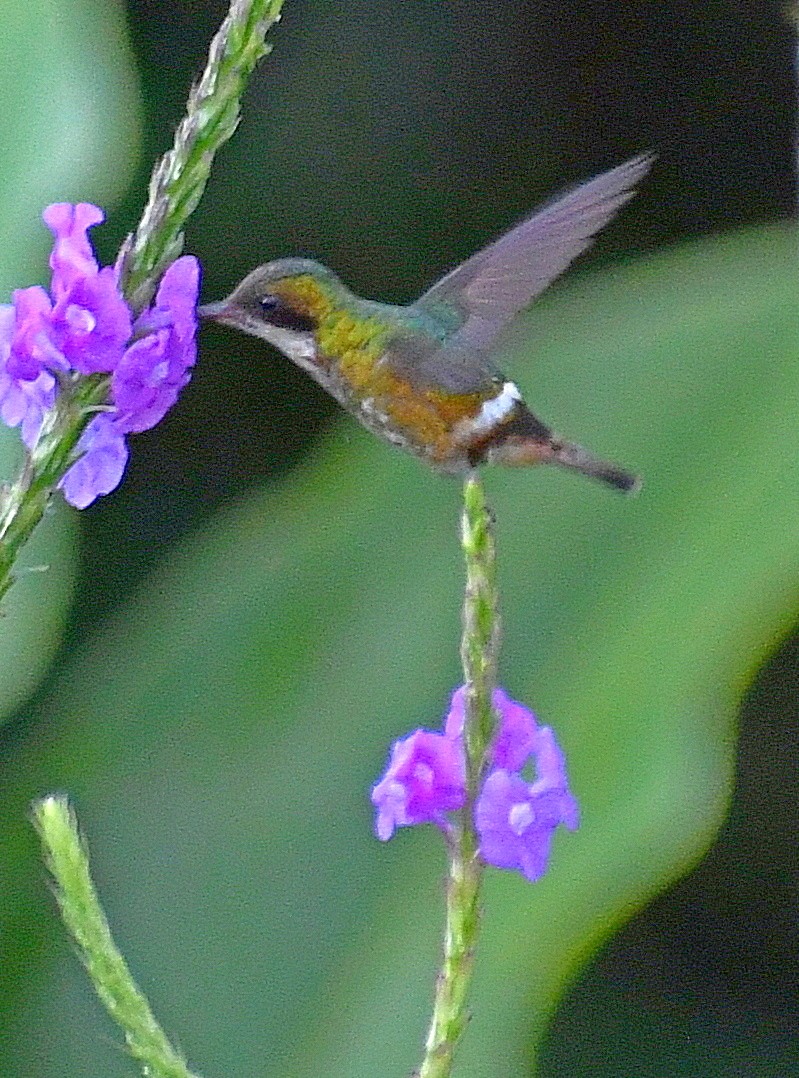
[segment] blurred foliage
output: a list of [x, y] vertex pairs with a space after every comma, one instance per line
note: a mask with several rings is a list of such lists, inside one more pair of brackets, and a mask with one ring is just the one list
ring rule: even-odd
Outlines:
[[[440, 942], [442, 853], [434, 833], [403, 834], [386, 848], [373, 840], [366, 794], [395, 735], [438, 720], [457, 675], [460, 588], [457, 487], [371, 440], [351, 423], [318, 442], [328, 403], [302, 374], [253, 342], [211, 332], [195, 380], [165, 429], [137, 441], [126, 487], [86, 515], [78, 610], [51, 682], [7, 733], [0, 816], [2, 944], [0, 1071], [9, 1078], [130, 1074], [54, 915], [25, 813], [30, 798], [57, 788], [71, 791], [91, 842], [98, 883], [119, 942], [164, 1024], [204, 1075], [405, 1074], [417, 1060]], [[586, 816], [582, 832], [559, 840], [551, 876], [537, 886], [494, 872], [486, 892], [486, 930], [462, 1075], [525, 1075], [554, 1002], [600, 942], [701, 855], [721, 821], [731, 790], [737, 700], [796, 615], [798, 377], [793, 241], [785, 229], [749, 228], [566, 279], [539, 302], [508, 343], [505, 363], [542, 415], [566, 434], [645, 473], [644, 495], [628, 502], [575, 477], [553, 472], [492, 473], [487, 480], [498, 519], [505, 626], [503, 682], [559, 730]], [[775, 216], [790, 198], [789, 106], [776, 103], [789, 84], [790, 38], [770, 7], [578, 4], [565, 26], [562, 5], [522, 3], [485, 16], [469, 2], [305, 4], [289, 3], [273, 54], [254, 83], [241, 132], [221, 162], [189, 239], [207, 267], [206, 294], [213, 299], [262, 258], [296, 251], [325, 258], [367, 295], [406, 299], [566, 179], [580, 179], [642, 148], [660, 150], [659, 171], [598, 247], [640, 245]], [[795, 1053], [796, 995], [752, 1043], [751, 1027], [703, 1007], [703, 986], [664, 1015], [624, 988], [617, 957], [579, 982], [546, 1043], [544, 1074], [643, 1074], [758, 1074]], [[224, 4], [167, 5], [130, 2], [130, 28], [143, 70], [148, 154], [164, 150]], [[36, 197], [109, 197], [133, 143], [132, 106], [116, 82], [101, 86], [102, 56], [118, 51], [115, 79], [127, 72], [113, 5], [74, 0], [74, 24], [100, 96], [103, 142], [70, 175]], [[64, 603], [53, 574], [25, 581], [30, 624], [57, 626]], [[796, 925], [764, 938], [764, 976], [779, 983]], [[139, 212], [141, 184], [100, 236], [107, 260]], [[702, 942], [675, 928], [673, 952], [698, 963]], [[27, 137], [16, 131], [5, 165], [24, 168]], [[26, 99], [35, 103], [50, 72], [37, 59]], [[761, 751], [752, 764], [762, 787], [778, 772]], [[2, 665], [12, 693], [33, 666]], [[60, 14], [30, 13], [71, 41]], [[164, 558], [162, 547], [203, 520], [203, 527]], [[707, 900], [723, 907], [727, 869]], [[3, 639], [29, 652], [32, 645], [8, 630]]]
[[796, 882], [799, 865], [796, 847], [796, 807], [799, 795], [799, 641], [794, 637], [767, 665], [747, 699], [741, 715], [738, 773], [730, 814], [714, 846], [695, 871], [631, 920], [581, 975], [549, 1029], [543, 1055], [542, 1074], [559, 1075], [679, 1074], [699, 1078], [738, 1074], [750, 1078], [773, 1078], [799, 1074], [799, 1044], [795, 1035], [799, 994], [799, 938], [795, 930]]
[[137, 85], [120, 5], [108, 0], [78, 0], [67, 7], [52, 0], [27, 0], [4, 5], [0, 73], [0, 94], [4, 105], [0, 138], [0, 234], [3, 238], [0, 286], [6, 295], [10, 289], [46, 280], [43, 259], [51, 237], [39, 220], [43, 205], [56, 200], [93, 201], [106, 206], [126, 189], [134, 163], [139, 135]]

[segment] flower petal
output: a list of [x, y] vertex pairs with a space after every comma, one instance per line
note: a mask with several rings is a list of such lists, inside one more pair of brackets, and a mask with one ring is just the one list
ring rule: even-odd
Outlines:
[[80, 509], [86, 508], [99, 496], [107, 494], [119, 485], [128, 459], [128, 450], [124, 436], [118, 429], [113, 416], [102, 412], [93, 418], [87, 426], [77, 444], [76, 451], [82, 454], [63, 476], [58, 485], [62, 489], [66, 502]]
[[378, 837], [385, 841], [392, 835], [396, 827], [432, 822], [444, 826], [446, 813], [461, 808], [465, 802], [465, 769], [462, 749], [459, 742], [439, 733], [419, 729], [394, 744], [385, 774], [372, 790], [371, 799], [377, 810], [375, 827]]
[[89, 374], [113, 371], [120, 361], [132, 331], [131, 312], [119, 291], [113, 269], [108, 266], [94, 275], [76, 278], [62, 293], [52, 313], [51, 320], [54, 341], [67, 360], [71, 368], [83, 374]]
[[136, 324], [136, 332], [151, 331], [129, 347], [115, 369], [112, 379], [112, 398], [120, 413], [120, 421], [128, 432], [139, 432], [149, 429], [159, 422], [176, 401], [180, 392], [190, 379], [190, 369], [196, 361], [196, 305], [199, 282], [199, 264], [193, 256], [184, 256], [172, 264], [163, 276], [153, 308], [143, 314]]
[[44, 222], [53, 233], [55, 240], [49, 263], [52, 270], [51, 292], [57, 298], [77, 280], [97, 274], [99, 269], [91, 243], [87, 235], [88, 229], [104, 220], [104, 213], [100, 208], [88, 203], [55, 203], [45, 208], [42, 215]]
[[[497, 687], [492, 696], [492, 702], [498, 720], [491, 751], [494, 766], [511, 771], [520, 771], [536, 748], [538, 729], [535, 714], [522, 704], [511, 699], [503, 689]], [[466, 690], [462, 685], [453, 694], [445, 723], [445, 733], [451, 737], [461, 737], [465, 720]]]

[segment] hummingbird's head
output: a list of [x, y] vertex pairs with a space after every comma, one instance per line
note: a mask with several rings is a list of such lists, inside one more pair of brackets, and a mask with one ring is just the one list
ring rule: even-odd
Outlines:
[[224, 300], [199, 307], [199, 314], [203, 317], [265, 339], [295, 360], [299, 358], [313, 358], [314, 336], [321, 320], [350, 294], [332, 271], [310, 259], [286, 258], [267, 263], [252, 271]]

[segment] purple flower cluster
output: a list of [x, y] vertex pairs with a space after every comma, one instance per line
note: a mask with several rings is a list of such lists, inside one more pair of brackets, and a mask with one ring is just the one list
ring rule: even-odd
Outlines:
[[[531, 710], [510, 699], [502, 689], [495, 689], [492, 703], [499, 719], [490, 754], [490, 767], [474, 808], [474, 824], [479, 837], [479, 854], [486, 863], [522, 873], [528, 880], [535, 881], [546, 871], [554, 831], [560, 823], [574, 831], [579, 825], [579, 807], [568, 786], [565, 759], [550, 727], [539, 726]], [[446, 831], [451, 827], [446, 814], [463, 808], [466, 802], [465, 760], [463, 738], [465, 715], [465, 691], [463, 686], [454, 692], [442, 733], [419, 729], [393, 745], [387, 769], [372, 791], [371, 799], [376, 809], [376, 835], [387, 841], [398, 827], [430, 822]], [[535, 773], [531, 782], [522, 773], [532, 761]]]
[[46, 207], [42, 218], [55, 237], [49, 263], [52, 271], [49, 293], [40, 285], [15, 291], [10, 305], [0, 305], [0, 418], [7, 426], [19, 426], [24, 444], [31, 450], [36, 446], [46, 415], [54, 408], [58, 394], [78, 376], [109, 375], [109, 400], [86, 425], [76, 447], [76, 459], [58, 483], [69, 503], [81, 509], [118, 486], [128, 460], [127, 435], [152, 428], [170, 409], [188, 380], [195, 360], [196, 303], [199, 284], [199, 263], [191, 256], [180, 257], [164, 273], [153, 305], [135, 319], [121, 292], [117, 267], [99, 267], [87, 232], [105, 218], [101, 209], [88, 203], [58, 203]]

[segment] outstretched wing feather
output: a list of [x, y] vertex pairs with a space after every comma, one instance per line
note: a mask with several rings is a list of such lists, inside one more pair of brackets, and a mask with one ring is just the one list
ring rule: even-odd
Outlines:
[[589, 246], [594, 236], [633, 195], [634, 185], [647, 173], [652, 161], [651, 156], [639, 156], [575, 188], [547, 205], [451, 272], [420, 297], [416, 303], [429, 310], [443, 304], [461, 311], [465, 320], [463, 327], [454, 335], [464, 343], [473, 339], [477, 347], [486, 348], [505, 325], [562, 273], [573, 260]]

